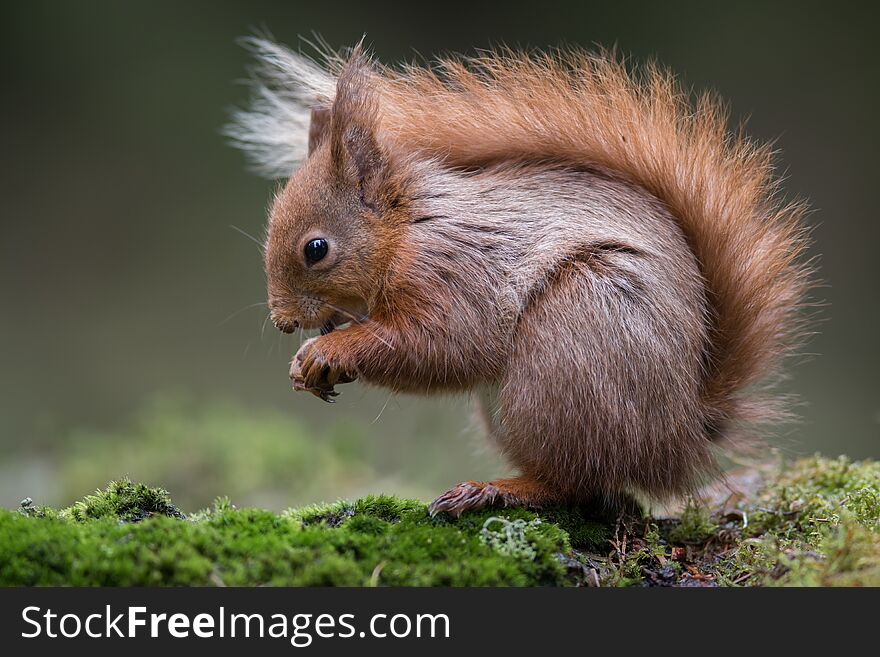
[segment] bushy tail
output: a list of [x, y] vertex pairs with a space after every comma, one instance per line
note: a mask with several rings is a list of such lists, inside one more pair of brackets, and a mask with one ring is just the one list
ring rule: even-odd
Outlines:
[[[782, 358], [800, 345], [804, 326], [799, 309], [809, 282], [809, 269], [801, 260], [806, 244], [803, 222], [804, 203], [782, 203], [770, 148], [728, 131], [726, 109], [708, 94], [695, 99], [684, 92], [669, 73], [653, 65], [632, 73], [616, 57], [573, 51], [529, 55], [504, 50], [469, 59], [447, 59], [430, 68], [411, 66], [398, 70], [375, 67], [372, 79], [381, 101], [381, 128], [403, 147], [418, 150], [456, 166], [474, 166], [506, 160], [558, 161], [599, 165], [623, 175], [664, 202], [679, 222], [701, 266], [713, 311], [710, 359], [705, 379], [704, 397], [712, 427], [719, 432], [733, 421], [770, 419], [780, 410], [763, 384], [775, 380]], [[271, 63], [280, 66], [280, 81], [310, 78], [312, 71], [299, 56], [286, 53], [294, 62], [272, 55]], [[341, 60], [331, 58], [326, 83], [315, 85], [325, 93]], [[283, 96], [264, 102], [267, 110]]]

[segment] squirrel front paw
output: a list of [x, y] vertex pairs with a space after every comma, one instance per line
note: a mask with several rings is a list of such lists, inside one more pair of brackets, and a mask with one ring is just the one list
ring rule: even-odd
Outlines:
[[292, 360], [289, 374], [293, 389], [297, 391], [306, 390], [325, 401], [332, 403], [339, 393], [335, 391], [335, 385], [354, 381], [357, 377], [343, 365], [340, 359], [332, 354], [325, 336], [308, 339], [300, 348]]

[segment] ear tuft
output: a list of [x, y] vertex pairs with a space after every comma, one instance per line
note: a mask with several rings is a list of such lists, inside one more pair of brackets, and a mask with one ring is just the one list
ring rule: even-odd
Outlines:
[[257, 58], [256, 66], [252, 72], [251, 97], [248, 106], [234, 112], [229, 123], [223, 131], [233, 144], [245, 152], [257, 172], [269, 178], [287, 178], [298, 164], [307, 156], [310, 131], [310, 108], [329, 104], [335, 92], [335, 72], [342, 66], [331, 52], [319, 52], [317, 61], [263, 38], [253, 37], [242, 41]]

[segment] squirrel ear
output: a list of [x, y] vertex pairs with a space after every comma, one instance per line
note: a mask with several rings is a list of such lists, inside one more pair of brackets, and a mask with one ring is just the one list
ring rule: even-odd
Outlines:
[[358, 46], [338, 78], [336, 97], [330, 119], [331, 153], [340, 173], [359, 187], [362, 200], [368, 205], [375, 206], [379, 200], [381, 184], [385, 179], [388, 160], [377, 138], [378, 125], [376, 98], [370, 86], [368, 65]]
[[330, 126], [331, 109], [327, 106], [319, 106], [312, 108], [311, 113], [308, 140], [308, 154], [311, 155], [316, 148], [323, 142], [329, 132]]
[[377, 141], [374, 133], [367, 127], [359, 125], [349, 125], [341, 135], [341, 143], [343, 154], [343, 167], [346, 173], [354, 179], [360, 188], [362, 197], [367, 204], [375, 204], [378, 194], [379, 185], [384, 178], [385, 157]]

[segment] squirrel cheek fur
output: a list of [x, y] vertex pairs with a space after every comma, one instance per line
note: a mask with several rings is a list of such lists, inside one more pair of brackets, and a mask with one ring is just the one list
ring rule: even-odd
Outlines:
[[[731, 438], [744, 422], [774, 418], [774, 398], [759, 391], [803, 333], [798, 312], [810, 271], [797, 260], [804, 247], [801, 204], [778, 204], [768, 149], [727, 136], [718, 103], [703, 97], [694, 112], [667, 73], [649, 68], [641, 81], [610, 59], [575, 52], [542, 59], [509, 53], [441, 63], [444, 76], [416, 67], [397, 72], [375, 66], [356, 48], [350, 57], [328, 60], [328, 71], [269, 42], [254, 42], [284, 85], [301, 84], [299, 101], [260, 87], [263, 98], [309, 106], [309, 129], [277, 123], [270, 101], [240, 115], [232, 136], [270, 167], [279, 135], [260, 132], [268, 125], [291, 130], [291, 144], [307, 144], [307, 155], [272, 205], [265, 260], [272, 317], [281, 329], [329, 327], [327, 333], [306, 342], [290, 364], [293, 386], [331, 401], [335, 385], [359, 378], [400, 392], [472, 392], [493, 442], [519, 471], [519, 477], [461, 484], [434, 501], [431, 511], [455, 514], [482, 506], [575, 503], [639, 492], [658, 499], [691, 491], [716, 470], [712, 445]], [[325, 261], [304, 262], [302, 241], [320, 234], [331, 250]]]

